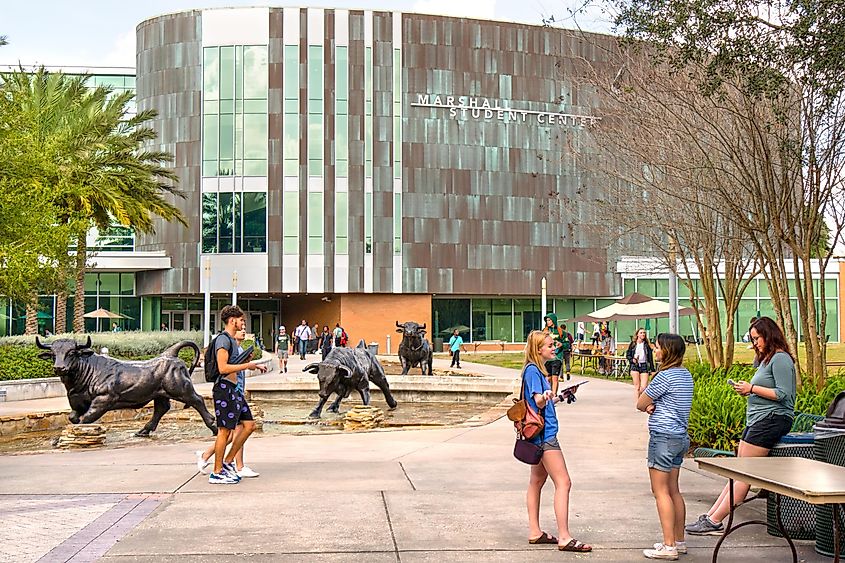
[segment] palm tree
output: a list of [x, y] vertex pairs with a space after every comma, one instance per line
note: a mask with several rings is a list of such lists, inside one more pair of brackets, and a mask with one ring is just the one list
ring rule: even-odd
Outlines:
[[175, 186], [178, 178], [165, 164], [172, 160], [172, 154], [148, 149], [144, 147], [156, 139], [156, 133], [148, 124], [158, 114], [153, 110], [143, 111], [132, 117], [129, 112], [129, 103], [135, 95], [130, 92], [113, 95], [110, 87], [89, 88], [84, 85], [88, 76], [69, 76], [58, 73], [48, 73], [42, 68], [33, 73], [18, 72], [3, 76], [4, 89], [9, 89], [37, 118], [36, 129], [45, 146], [51, 146], [57, 173], [53, 202], [59, 210], [59, 222], [74, 232], [76, 252], [70, 270], [75, 274], [76, 292], [73, 327], [75, 332], [84, 332], [84, 280], [87, 258], [86, 234], [93, 225], [103, 229], [115, 222], [147, 234], [154, 233], [154, 214], [168, 221], [175, 220], [187, 226], [185, 218], [181, 211], [166, 199], [170, 196], [185, 197]]

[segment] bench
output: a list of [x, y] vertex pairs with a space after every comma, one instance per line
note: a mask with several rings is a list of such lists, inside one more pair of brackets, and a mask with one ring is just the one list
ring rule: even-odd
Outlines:
[[504, 341], [498, 340], [481, 340], [477, 341], [473, 341], [472, 344], [474, 348], [474, 353], [477, 352], [480, 346], [489, 344], [496, 345], [500, 346], [502, 354], [505, 350], [505, 345], [508, 344]]
[[[824, 419], [824, 416], [805, 413], [796, 413], [796, 415], [789, 433], [783, 437], [782, 442], [787, 443], [797, 438], [801, 434], [806, 434], [812, 432], [814, 424]], [[716, 449], [699, 447], [693, 451], [693, 457], [699, 458], [726, 457], [736, 457], [736, 453], [732, 451], [720, 450]]]

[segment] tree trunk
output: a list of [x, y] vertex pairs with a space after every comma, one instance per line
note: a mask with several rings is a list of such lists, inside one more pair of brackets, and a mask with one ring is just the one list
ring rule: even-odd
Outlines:
[[84, 288], [87, 258], [86, 232], [82, 232], [77, 238], [77, 244], [75, 265], [76, 277], [73, 317], [73, 333], [81, 333], [85, 332], [85, 320], [83, 316], [85, 313], [85, 286]]
[[55, 319], [54, 332], [57, 334], [61, 334], [66, 332], [67, 318], [67, 291], [62, 291], [57, 294], [56, 298]]
[[26, 305], [25, 335], [34, 335], [38, 334], [38, 320], [37, 316], [38, 304], [38, 294], [33, 294], [30, 300]]

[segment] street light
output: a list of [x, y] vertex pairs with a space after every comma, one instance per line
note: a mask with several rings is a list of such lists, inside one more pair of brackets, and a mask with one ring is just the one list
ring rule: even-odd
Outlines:
[[232, 306], [237, 305], [237, 297], [238, 275], [236, 269], [232, 274]]
[[211, 308], [211, 268], [210, 257], [206, 256], [203, 261], [204, 291], [204, 326], [203, 337], [204, 347], [208, 347], [210, 340]]
[[[545, 276], [541, 280], [541, 303], [542, 319], [546, 319], [545, 318], [547, 313], [547, 281]], [[543, 326], [545, 325], [545, 321], [543, 320]]]

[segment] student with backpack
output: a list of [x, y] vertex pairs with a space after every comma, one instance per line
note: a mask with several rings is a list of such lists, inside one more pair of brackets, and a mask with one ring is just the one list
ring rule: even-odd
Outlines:
[[544, 317], [545, 325], [542, 332], [549, 335], [553, 341], [555, 353], [554, 357], [550, 360], [546, 362], [545, 367], [548, 375], [547, 378], [550, 383], [552, 392], [556, 395], [562, 364], [562, 332], [558, 327], [556, 314], [550, 313]]
[[[237, 355], [238, 346], [235, 337], [239, 330], [244, 330], [245, 322], [243, 311], [237, 305], [228, 305], [221, 310], [221, 320], [226, 326], [209, 345], [205, 358], [206, 381], [212, 378], [215, 382], [212, 390], [218, 431], [214, 447], [215, 454], [214, 469], [209, 476], [209, 484], [234, 484], [240, 481], [234, 462], [235, 456], [256, 427], [251, 412], [244, 396], [237, 388], [237, 372], [245, 370], [257, 370], [263, 373], [267, 367], [252, 361], [239, 364], [230, 364], [229, 359]], [[244, 428], [232, 439], [232, 444], [226, 454], [226, 446], [231, 434], [241, 422]]]
[[561, 346], [558, 350], [559, 357], [562, 361], [565, 368], [566, 381], [571, 380], [571, 362], [572, 346], [574, 342], [574, 338], [572, 334], [567, 331], [566, 324], [562, 323], [559, 326], [559, 330]]

